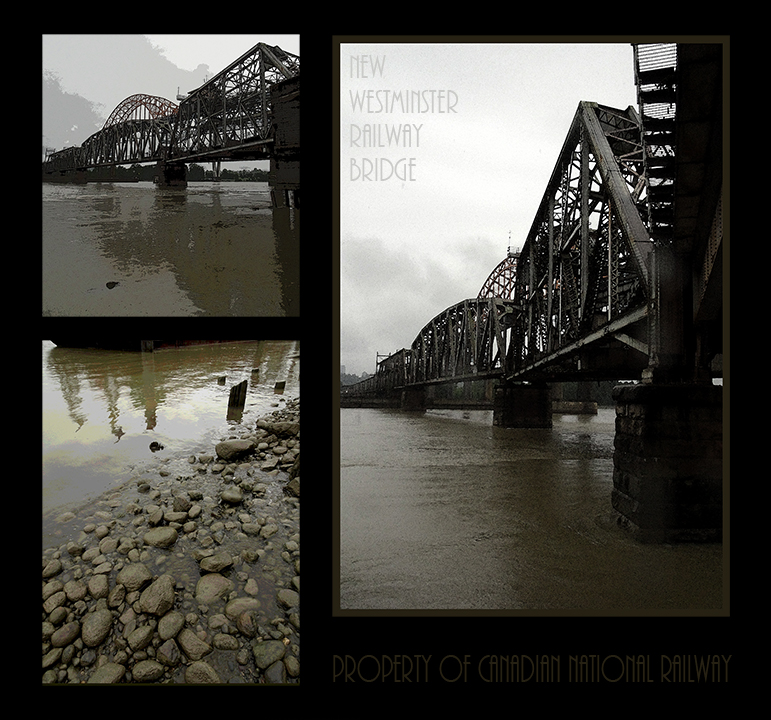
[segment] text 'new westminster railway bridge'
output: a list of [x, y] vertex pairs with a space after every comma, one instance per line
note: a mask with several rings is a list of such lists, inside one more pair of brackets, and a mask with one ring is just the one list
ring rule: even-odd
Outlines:
[[137, 93], [123, 100], [111, 114], [102, 129], [84, 141], [82, 145], [50, 153], [43, 164], [43, 179], [85, 181], [87, 168], [154, 162], [158, 165], [157, 182], [168, 185], [184, 185], [186, 181], [186, 163], [271, 159], [270, 181], [276, 205], [290, 204], [299, 207], [299, 165], [300, 57], [275, 46], [259, 43], [250, 50], [184, 98], [177, 104], [165, 98]]
[[722, 387], [712, 384], [713, 375], [722, 375], [723, 332], [722, 102], [723, 44], [640, 44], [632, 46], [639, 108], [618, 109], [581, 101], [521, 252], [510, 254], [492, 273], [476, 298], [463, 300], [431, 319], [411, 344], [378, 363], [375, 375], [357, 384], [341, 387], [341, 406], [396, 406], [411, 410], [443, 406], [432, 387], [494, 379], [493, 423], [504, 427], [551, 427], [551, 401], [547, 382], [593, 379], [638, 380], [615, 388], [616, 418], [613, 503], [622, 523], [647, 540], [716, 540], [722, 536], [723, 485]]

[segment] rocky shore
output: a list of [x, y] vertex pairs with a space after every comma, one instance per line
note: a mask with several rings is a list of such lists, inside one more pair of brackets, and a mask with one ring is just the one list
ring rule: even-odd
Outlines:
[[300, 404], [298, 398], [214, 445], [186, 458], [175, 457], [173, 451], [114, 491], [78, 511], [62, 513], [54, 520], [61, 543], [42, 552], [43, 637], [43, 683], [298, 683], [300, 676], [300, 540], [299, 525], [300, 501]]

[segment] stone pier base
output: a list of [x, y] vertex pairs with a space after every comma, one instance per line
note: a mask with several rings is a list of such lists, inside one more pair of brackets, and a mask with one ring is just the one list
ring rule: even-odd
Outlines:
[[508, 385], [500, 385], [495, 388], [493, 418], [493, 424], [502, 427], [537, 428], [552, 428], [552, 403], [550, 389], [546, 383], [535, 383], [529, 384], [519, 383]]
[[616, 423], [612, 501], [613, 508], [620, 514], [619, 523], [628, 528], [643, 542], [722, 541], [723, 464], [722, 459], [722, 387], [709, 385], [618, 385], [613, 392], [616, 408]]
[[300, 205], [300, 181], [299, 158], [271, 158], [269, 174], [269, 183], [271, 191], [272, 204], [274, 208], [288, 207], [298, 209]]

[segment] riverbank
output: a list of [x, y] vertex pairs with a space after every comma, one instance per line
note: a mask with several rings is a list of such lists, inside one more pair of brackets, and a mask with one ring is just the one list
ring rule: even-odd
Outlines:
[[169, 455], [136, 472], [124, 484], [76, 510], [58, 515], [43, 531], [50, 542], [43, 552], [43, 683], [299, 683], [300, 636], [299, 579], [300, 562], [299, 501], [300, 398], [257, 420], [252, 428], [240, 427], [219, 443], [184, 457]]

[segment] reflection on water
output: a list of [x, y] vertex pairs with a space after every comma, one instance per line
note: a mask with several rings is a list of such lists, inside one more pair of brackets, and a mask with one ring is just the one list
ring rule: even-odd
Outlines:
[[641, 612], [665, 609], [719, 609], [722, 605], [722, 545], [641, 545], [618, 527], [610, 503], [613, 467], [614, 410], [601, 408], [597, 416], [555, 415], [553, 429], [511, 429], [494, 427], [487, 412], [433, 411], [418, 414], [389, 410], [341, 409], [340, 514], [340, 603], [342, 609], [391, 609], [542, 610], [590, 612], [625, 611]]
[[[126, 480], [128, 467], [166, 456], [200, 451], [202, 444], [218, 441], [231, 425], [270, 412], [285, 396], [274, 391], [276, 382], [284, 381], [286, 397], [299, 395], [299, 343], [286, 341], [215, 344], [161, 350], [149, 353], [55, 347], [49, 340], [43, 343], [43, 513], [69, 506]], [[247, 379], [248, 385], [245, 410], [228, 416], [229, 388]], [[164, 447], [154, 452], [150, 447], [153, 442]]]
[[43, 315], [125, 316], [299, 316], [299, 242], [300, 210], [271, 207], [268, 183], [190, 183], [187, 188], [163, 188], [144, 182], [137, 183], [43, 184]]

